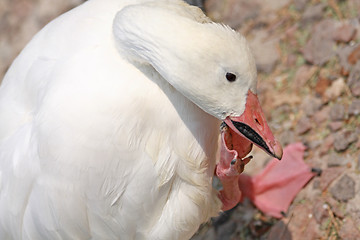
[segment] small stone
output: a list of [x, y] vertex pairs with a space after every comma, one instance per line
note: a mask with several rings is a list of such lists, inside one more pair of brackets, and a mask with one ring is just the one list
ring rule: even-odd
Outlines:
[[330, 117], [332, 121], [340, 121], [345, 119], [345, 110], [343, 105], [339, 104], [334, 104], [332, 108], [330, 110]]
[[322, 140], [314, 140], [309, 142], [308, 142], [307, 146], [311, 149], [316, 149], [322, 144]]
[[253, 51], [254, 57], [255, 58], [258, 71], [266, 73], [268, 73], [272, 72], [276, 65], [280, 60], [280, 55], [277, 49], [278, 43], [278, 39], [269, 38], [268, 33], [268, 32], [262, 29], [263, 30], [259, 30], [255, 33], [255, 37], [251, 42], [250, 40], [250, 45]]
[[343, 201], [347, 201], [355, 197], [355, 182], [352, 178], [347, 175], [344, 175], [341, 179], [337, 181], [333, 187], [331, 187], [330, 191], [332, 195], [336, 200]]
[[346, 24], [343, 24], [336, 29], [333, 35], [333, 38], [335, 41], [344, 42], [346, 43], [351, 41], [355, 37], [356, 31], [355, 27], [348, 23], [344, 23]]
[[310, 119], [306, 117], [301, 117], [303, 118], [300, 118], [297, 124], [296, 130], [297, 134], [301, 135], [306, 133], [307, 132], [311, 130], [311, 123]]
[[[302, 20], [300, 21], [304, 24], [305, 23], [313, 22], [321, 19], [323, 15], [323, 12], [326, 7], [326, 5], [324, 4], [318, 4], [316, 5], [310, 5], [305, 11], [302, 16]], [[297, 2], [296, 0], [295, 2]]]
[[358, 140], [358, 136], [357, 133], [349, 130], [345, 130], [335, 134], [334, 139], [334, 149], [339, 152], [343, 151], [347, 149], [351, 143], [355, 142]]
[[303, 66], [299, 67], [295, 74], [294, 81], [293, 89], [296, 90], [302, 89], [306, 84], [309, 79], [315, 74], [318, 68], [315, 66], [301, 65]]
[[332, 132], [335, 132], [342, 128], [343, 124], [343, 122], [341, 121], [333, 121], [335, 122], [330, 122], [328, 125], [329, 127]]
[[346, 85], [344, 79], [342, 78], [338, 78], [340, 79], [335, 80], [331, 85], [325, 92], [324, 96], [325, 100], [333, 100], [338, 98], [345, 90]]
[[306, 115], [306, 116], [310, 117], [314, 115], [317, 111], [318, 112], [322, 105], [322, 103], [321, 99], [314, 97], [310, 96], [306, 96], [301, 105], [301, 107], [304, 111]]
[[329, 51], [329, 49], [333, 49], [333, 41], [329, 40], [324, 40], [320, 38], [318, 38], [312, 37], [307, 43], [304, 47], [303, 55], [307, 61], [313, 64], [318, 65], [320, 66], [324, 64], [334, 55], [332, 51]]
[[358, 99], [357, 99], [353, 101], [349, 107], [348, 112], [350, 116], [353, 115], [355, 115], [356, 116], [360, 114], [360, 100]]
[[334, 167], [343, 166], [350, 162], [348, 158], [344, 156], [333, 152], [333, 153], [330, 154], [327, 163], [328, 161], [328, 167]]
[[329, 115], [330, 109], [329, 105], [324, 107], [320, 109], [322, 110], [316, 112], [313, 117], [314, 121], [318, 124], [319, 124], [327, 120]]
[[334, 47], [335, 43], [331, 38], [332, 33], [335, 27], [335, 20], [327, 19], [322, 21], [313, 28], [313, 33], [310, 39], [305, 45], [303, 49], [303, 54], [305, 59], [309, 62], [313, 64], [321, 66], [321, 65], [325, 64], [329, 59], [335, 55]]
[[320, 177], [320, 189], [323, 191], [325, 191], [332, 182], [344, 171], [344, 168], [340, 167], [333, 167], [335, 168], [330, 168], [324, 169]]
[[340, 229], [339, 234], [340, 239], [349, 240], [351, 240], [360, 239], [360, 232], [358, 228], [356, 226], [351, 218], [346, 218], [345, 220], [344, 218], [343, 224]]

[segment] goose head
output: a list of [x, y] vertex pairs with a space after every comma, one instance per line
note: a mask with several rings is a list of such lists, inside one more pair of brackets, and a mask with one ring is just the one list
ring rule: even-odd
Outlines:
[[160, 1], [144, 4], [127, 6], [116, 15], [113, 27], [116, 44], [121, 54], [131, 62], [148, 65], [156, 71], [178, 91], [207, 113], [226, 123], [234, 133], [255, 144], [274, 157], [281, 159], [282, 149], [279, 143], [274, 137], [266, 121], [256, 94], [257, 77], [255, 61], [245, 38], [239, 33], [226, 26], [211, 22], [202, 12], [180, 1]]

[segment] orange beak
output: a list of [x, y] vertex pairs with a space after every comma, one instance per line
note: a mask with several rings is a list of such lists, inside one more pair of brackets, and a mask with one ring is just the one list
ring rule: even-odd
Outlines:
[[245, 111], [241, 116], [237, 117], [227, 117], [224, 122], [234, 131], [238, 134], [243, 136], [262, 149], [270, 155], [280, 160], [282, 157], [283, 151], [281, 145], [275, 138], [268, 125], [266, 121], [257, 96], [249, 90], [245, 107]]

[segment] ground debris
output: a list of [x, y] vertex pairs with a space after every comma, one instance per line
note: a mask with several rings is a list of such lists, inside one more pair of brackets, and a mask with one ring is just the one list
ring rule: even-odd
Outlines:
[[331, 187], [330, 191], [333, 197], [338, 200], [341, 201], [347, 201], [355, 197], [355, 183], [353, 179], [349, 176], [348, 175], [344, 175]]

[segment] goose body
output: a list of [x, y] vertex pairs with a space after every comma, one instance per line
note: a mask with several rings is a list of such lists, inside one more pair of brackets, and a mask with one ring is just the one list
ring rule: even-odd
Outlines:
[[[245, 107], [246, 95], [249, 90], [256, 91], [256, 72], [252, 57], [245, 41], [240, 35], [225, 27], [212, 23], [196, 8], [179, 1], [161, 1], [91, 0], [64, 14], [50, 23], [36, 35], [14, 62], [7, 73], [0, 88], [0, 239], [189, 239], [201, 224], [219, 212], [222, 204], [212, 186], [212, 179], [217, 161], [220, 121], [228, 117], [241, 115]], [[238, 77], [236, 84], [226, 81], [225, 74], [230, 71], [236, 73]], [[199, 44], [211, 36], [213, 43]], [[199, 37], [186, 44], [185, 39], [194, 36]], [[230, 56], [235, 51], [243, 53], [241, 57]]]

